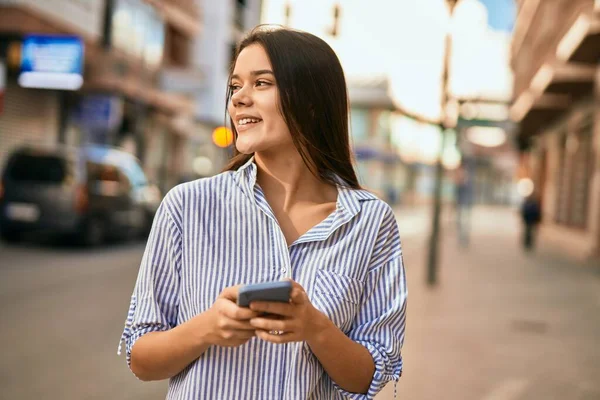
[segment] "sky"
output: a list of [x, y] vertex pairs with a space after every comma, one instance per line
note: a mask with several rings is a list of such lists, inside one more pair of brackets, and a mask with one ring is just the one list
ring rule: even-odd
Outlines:
[[[514, 4], [512, 0], [460, 0], [451, 24], [444, 0], [338, 0], [342, 8], [340, 23], [340, 36], [334, 39], [326, 33], [331, 24], [335, 0], [288, 0], [292, 8], [291, 26], [320, 36], [330, 44], [339, 56], [347, 76], [353, 78], [387, 75], [391, 86], [391, 94], [396, 104], [410, 111], [430, 119], [438, 119], [440, 114], [441, 84], [445, 34], [449, 28], [453, 33], [453, 58], [451, 64], [451, 88], [458, 97], [489, 97], [503, 99], [511, 98], [512, 76], [508, 64], [509, 56], [510, 32], [514, 18]], [[286, 0], [263, 0], [263, 23], [284, 23], [284, 12]]]
[[492, 29], [504, 31], [512, 31], [514, 27], [514, 23], [516, 12], [516, 5], [514, 0], [480, 0], [486, 7], [488, 11], [489, 24]]

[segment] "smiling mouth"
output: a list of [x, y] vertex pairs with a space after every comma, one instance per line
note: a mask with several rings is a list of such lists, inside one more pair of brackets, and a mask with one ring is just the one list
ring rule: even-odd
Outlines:
[[244, 131], [250, 129], [254, 127], [258, 124], [262, 122], [262, 120], [260, 119], [254, 119], [246, 118], [239, 121], [238, 122], [237, 127], [238, 131]]

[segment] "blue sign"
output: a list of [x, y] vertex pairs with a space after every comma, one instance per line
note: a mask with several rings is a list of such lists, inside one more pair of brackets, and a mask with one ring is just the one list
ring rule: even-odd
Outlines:
[[19, 76], [19, 84], [24, 87], [33, 88], [72, 90], [77, 90], [83, 85], [84, 44], [80, 37], [72, 36], [29, 35], [24, 38], [22, 48], [21, 72]]
[[119, 97], [107, 95], [101, 95], [86, 95], [78, 102], [73, 111], [73, 116], [76, 123], [85, 128], [90, 129], [114, 129], [121, 121], [123, 102]]

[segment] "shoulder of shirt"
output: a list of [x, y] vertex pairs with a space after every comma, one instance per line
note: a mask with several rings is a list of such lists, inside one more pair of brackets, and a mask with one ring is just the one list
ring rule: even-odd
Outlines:
[[362, 203], [363, 210], [366, 207], [370, 209], [382, 209], [391, 210], [391, 206], [386, 202], [380, 198], [373, 192], [365, 189], [347, 189], [358, 201]]
[[392, 208], [388, 203], [381, 199], [374, 193], [368, 190], [362, 189], [344, 189], [345, 193], [344, 195], [353, 197], [358, 204], [359, 208], [363, 218], [365, 217], [373, 220], [373, 222], [386, 220], [391, 218], [396, 219]]
[[202, 178], [178, 184], [167, 192], [164, 197], [162, 202], [172, 214], [174, 210], [180, 210], [184, 199], [189, 199], [190, 196], [202, 196], [214, 189], [225, 181], [229, 182], [229, 175], [233, 172], [229, 171], [226, 171], [219, 174], [209, 177]]

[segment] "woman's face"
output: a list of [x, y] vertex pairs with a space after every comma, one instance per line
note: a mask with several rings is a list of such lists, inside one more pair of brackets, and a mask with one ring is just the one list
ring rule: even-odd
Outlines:
[[277, 150], [282, 150], [293, 145], [290, 132], [279, 110], [279, 93], [272, 70], [271, 63], [263, 47], [257, 44], [253, 44], [242, 50], [237, 59], [230, 83], [231, 99], [228, 105], [228, 111], [232, 119], [238, 134], [236, 145], [238, 151], [244, 154]]

